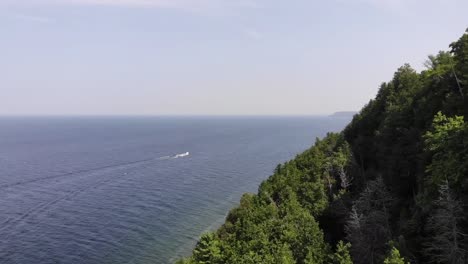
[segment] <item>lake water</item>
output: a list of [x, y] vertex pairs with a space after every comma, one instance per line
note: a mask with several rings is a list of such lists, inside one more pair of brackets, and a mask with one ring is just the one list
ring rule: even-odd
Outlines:
[[[235, 206], [243, 192], [256, 192], [259, 183], [269, 176], [277, 164], [290, 159], [313, 144], [316, 137], [324, 136], [327, 131], [340, 131], [350, 119], [331, 117], [111, 117], [94, 118], [76, 117], [70, 118], [48, 117], [23, 118], [3, 117], [0, 121], [0, 263], [38, 264], [49, 263], [84, 263], [88, 264], [121, 263], [171, 263], [179, 257], [188, 254], [201, 233], [219, 226], [231, 207]], [[189, 151], [189, 156], [175, 156]]]

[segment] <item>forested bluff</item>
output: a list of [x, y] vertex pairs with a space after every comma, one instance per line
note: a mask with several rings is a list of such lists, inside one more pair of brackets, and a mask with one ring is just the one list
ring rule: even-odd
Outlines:
[[277, 166], [272, 176], [261, 184], [257, 194], [244, 194], [238, 207], [231, 210], [227, 216], [224, 224], [216, 231], [202, 235], [190, 257], [178, 261], [177, 264], [206, 263], [285, 263], [381, 264], [432, 263], [463, 264], [468, 263], [468, 124], [465, 120], [468, 114], [468, 32], [450, 46], [449, 50], [428, 57], [424, 70], [418, 73], [408, 65], [400, 67], [389, 82], [382, 83], [376, 97], [367, 104], [341, 133], [330, 133], [322, 139], [317, 139], [315, 145], [290, 161]]

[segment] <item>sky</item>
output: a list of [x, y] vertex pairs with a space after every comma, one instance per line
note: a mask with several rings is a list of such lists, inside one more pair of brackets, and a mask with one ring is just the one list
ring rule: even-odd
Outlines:
[[357, 111], [375, 95], [381, 83], [391, 79], [396, 69], [405, 63], [410, 63], [416, 70], [422, 70], [427, 56], [448, 49], [448, 45], [459, 38], [468, 26], [468, 1], [463, 0], [182, 0], [0, 0], [0, 115], [319, 115], [342, 111]]

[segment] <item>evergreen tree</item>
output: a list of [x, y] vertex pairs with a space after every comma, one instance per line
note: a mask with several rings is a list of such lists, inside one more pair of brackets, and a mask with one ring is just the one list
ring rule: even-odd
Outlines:
[[332, 256], [332, 263], [335, 264], [353, 264], [349, 251], [351, 247], [351, 245], [350, 243], [346, 243], [346, 245], [343, 241], [339, 241], [339, 243], [337, 245], [336, 251]]
[[384, 260], [384, 264], [410, 264], [407, 262], [405, 262], [404, 258], [401, 257], [400, 254], [399, 250], [394, 247], [393, 247], [390, 252], [389, 256]]
[[197, 263], [202, 264], [209, 264], [222, 263], [221, 258], [222, 257], [220, 247], [220, 243], [216, 238], [214, 233], [207, 233], [202, 236], [197, 244], [196, 248], [194, 249], [193, 256]]

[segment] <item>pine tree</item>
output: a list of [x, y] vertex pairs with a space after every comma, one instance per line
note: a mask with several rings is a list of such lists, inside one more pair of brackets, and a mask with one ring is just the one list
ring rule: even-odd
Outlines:
[[346, 243], [346, 245], [343, 241], [339, 241], [339, 243], [337, 245], [336, 251], [332, 256], [332, 263], [337, 264], [351, 264], [353, 263], [349, 252], [351, 245], [350, 243]]
[[401, 257], [400, 254], [399, 250], [394, 247], [393, 247], [390, 252], [389, 256], [384, 260], [384, 264], [410, 264], [406, 262], [405, 262], [404, 258]]
[[216, 238], [214, 233], [208, 233], [203, 235], [202, 236], [193, 252], [193, 257], [196, 262], [202, 264], [208, 264], [221, 263], [220, 261], [221, 257], [221, 253], [219, 245], [219, 241]]

